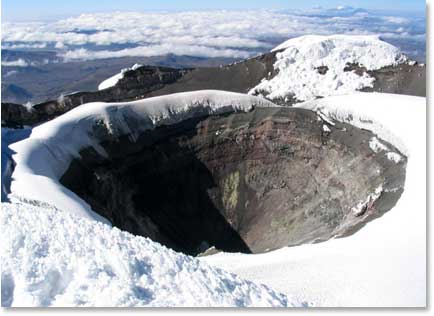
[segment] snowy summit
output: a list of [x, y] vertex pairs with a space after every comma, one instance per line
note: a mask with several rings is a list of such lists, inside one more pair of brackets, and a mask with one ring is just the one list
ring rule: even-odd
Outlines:
[[366, 72], [359, 74], [350, 67], [355, 66], [364, 68], [368, 71], [374, 70], [403, 63], [408, 61], [407, 57], [401, 53], [399, 49], [381, 40], [376, 36], [357, 36], [339, 35], [325, 36], [309, 35], [290, 39], [271, 50], [277, 52], [274, 67], [278, 74], [270, 79], [265, 79], [248, 93], [253, 94], [262, 94], [270, 99], [282, 98], [283, 99], [292, 97], [300, 101], [306, 101], [320, 97], [332, 95], [347, 94], [367, 87], [371, 87], [375, 79]]

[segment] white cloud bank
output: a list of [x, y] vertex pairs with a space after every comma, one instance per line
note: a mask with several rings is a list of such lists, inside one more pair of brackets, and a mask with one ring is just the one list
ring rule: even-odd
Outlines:
[[335, 9], [317, 9], [301, 12], [282, 12], [262, 10], [248, 11], [225, 11], [169, 12], [120, 12], [85, 14], [53, 22], [9, 23], [2, 23], [2, 47], [46, 45], [59, 50], [59, 54], [66, 59], [93, 59], [129, 56], [149, 56], [167, 54], [189, 55], [209, 57], [228, 57], [243, 58], [267, 51], [278, 43], [289, 38], [306, 34], [328, 35], [337, 33], [342, 34], [376, 35], [411, 40], [423, 40], [425, 36], [424, 18], [413, 18], [374, 14], [362, 9], [347, 7], [342, 7]]
[[2, 61], [1, 64], [2, 66], [19, 67], [26, 67], [30, 65], [25, 61], [26, 60], [20, 58], [20, 59], [15, 60], [11, 61]]

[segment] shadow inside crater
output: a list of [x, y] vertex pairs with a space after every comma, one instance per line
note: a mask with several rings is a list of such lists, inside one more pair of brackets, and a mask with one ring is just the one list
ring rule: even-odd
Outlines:
[[[137, 235], [148, 237], [178, 251], [195, 256], [211, 247], [230, 252], [256, 253], [304, 243], [324, 241], [337, 236], [344, 236], [354, 233], [370, 221], [382, 215], [394, 206], [402, 193], [405, 177], [406, 157], [402, 155], [399, 163], [389, 160], [384, 150], [374, 151], [369, 144], [375, 134], [341, 122], [324, 129], [324, 122], [312, 111], [290, 108], [261, 108], [250, 112], [191, 119], [175, 124], [144, 132], [136, 138], [130, 135], [114, 138], [103, 129], [96, 132], [109, 157], [102, 157], [91, 147], [81, 150], [81, 159], [75, 159], [61, 179], [61, 183], [81, 197], [98, 213], [112, 222], [114, 226]], [[398, 152], [391, 144], [383, 142], [388, 150]], [[360, 204], [363, 210], [355, 214], [353, 207]]]

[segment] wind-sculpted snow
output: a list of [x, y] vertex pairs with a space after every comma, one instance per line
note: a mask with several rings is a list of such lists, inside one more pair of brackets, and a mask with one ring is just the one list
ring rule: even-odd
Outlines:
[[25, 306], [122, 306], [126, 307], [135, 306], [161, 307], [174, 306], [193, 306], [260, 307], [275, 306], [284, 307], [292, 305], [286, 296], [273, 291], [265, 286], [246, 281], [234, 275], [209, 266], [194, 258], [172, 251], [146, 238], [138, 237], [101, 223], [89, 221], [70, 213], [51, 208], [41, 207], [18, 203], [14, 204], [4, 203], [2, 206], [1, 219], [2, 294], [1, 298], [2, 306], [20, 307]]
[[65, 211], [71, 211], [84, 217], [106, 222], [106, 220], [91, 210], [88, 204], [71, 191], [62, 186], [58, 181], [67, 169], [72, 159], [79, 157], [80, 150], [86, 147], [93, 147], [100, 155], [107, 156], [103, 148], [99, 145], [101, 134], [108, 135], [114, 139], [123, 136], [128, 136], [133, 140], [145, 131], [161, 125], [173, 124], [191, 118], [210, 115], [252, 110], [256, 106], [274, 106], [274, 104], [261, 98], [237, 93], [209, 90], [181, 93], [145, 99], [138, 101], [122, 103], [106, 103], [100, 102], [84, 104], [53, 120], [34, 128], [29, 138], [9, 146], [16, 153], [12, 156], [16, 164], [12, 177], [11, 192], [14, 199], [41, 200], [58, 208]]
[[362, 75], [349, 67], [353, 65], [364, 68], [368, 71], [379, 69], [383, 67], [396, 65], [407, 61], [407, 57], [402, 54], [399, 49], [381, 40], [376, 36], [347, 36], [343, 35], [321, 36], [308, 35], [291, 39], [276, 47], [273, 51], [284, 50], [276, 54], [276, 60], [274, 67], [278, 74], [272, 78], [264, 80], [250, 91], [251, 94], [262, 94], [270, 99], [283, 98], [294, 98], [300, 101], [305, 101], [325, 96], [345, 94], [368, 87], [372, 87], [375, 79], [365, 71]]

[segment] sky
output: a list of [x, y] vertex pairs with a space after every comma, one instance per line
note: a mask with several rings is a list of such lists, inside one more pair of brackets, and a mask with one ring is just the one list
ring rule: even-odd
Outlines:
[[169, 11], [190, 10], [229, 9], [307, 9], [320, 6], [326, 8], [336, 7], [341, 5], [379, 10], [400, 11], [404, 13], [411, 11], [422, 12], [425, 10], [425, 0], [325, 0], [220, 0], [215, 0], [211, 1], [201, 0], [161, 0], [157, 1], [139, 0], [92, 0], [76, 0], [70, 1], [48, 0], [2, 0], [2, 20], [6, 21], [53, 19], [84, 13], [119, 11], [142, 11], [171, 10]]

